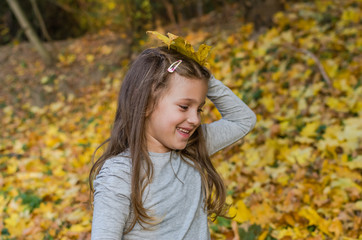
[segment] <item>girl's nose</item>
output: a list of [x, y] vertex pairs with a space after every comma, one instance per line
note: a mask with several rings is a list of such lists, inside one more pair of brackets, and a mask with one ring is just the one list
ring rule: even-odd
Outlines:
[[192, 111], [192, 113], [190, 110], [190, 113], [188, 117], [188, 121], [189, 123], [194, 125], [197, 126], [201, 123], [201, 117], [199, 112], [197, 110], [196, 112]]

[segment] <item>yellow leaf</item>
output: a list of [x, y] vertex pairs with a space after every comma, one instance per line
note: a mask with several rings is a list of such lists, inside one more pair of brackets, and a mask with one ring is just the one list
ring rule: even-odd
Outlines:
[[271, 94], [267, 94], [269, 95], [263, 96], [260, 100], [260, 101], [265, 107], [269, 112], [273, 112], [275, 111], [274, 100], [273, 96]]
[[58, 57], [59, 61], [66, 66], [67, 66], [73, 63], [76, 59], [76, 55], [72, 54], [68, 54], [64, 55], [63, 54], [59, 54]]
[[282, 186], [286, 186], [289, 182], [290, 179], [288, 175], [284, 174], [283, 174], [279, 176], [278, 176], [276, 180], [276, 181], [282, 185]]
[[12, 174], [16, 172], [17, 170], [18, 165], [16, 160], [14, 157], [11, 162], [10, 160], [7, 165], [7, 168], [6, 173], [8, 174]]
[[340, 134], [342, 131], [342, 127], [339, 125], [332, 125], [328, 127], [323, 135], [323, 138], [326, 139], [337, 139]]
[[307, 137], [296, 136], [295, 141], [299, 143], [308, 144], [313, 144], [315, 141], [315, 139]]
[[112, 1], [108, 2], [107, 6], [109, 10], [113, 10], [116, 6], [115, 2], [110, 2]]
[[51, 111], [56, 112], [60, 110], [64, 105], [64, 103], [60, 101], [53, 103], [50, 105], [50, 110], [53, 110]]
[[284, 121], [280, 122], [280, 129], [282, 133], [286, 132], [290, 127], [290, 122], [288, 121]]
[[252, 60], [248, 62], [248, 64], [243, 65], [241, 71], [241, 75], [244, 77], [248, 76], [249, 74], [253, 73], [258, 69], [258, 65], [256, 64], [255, 60], [252, 59]]
[[263, 240], [268, 236], [269, 232], [270, 231], [264, 231], [258, 238], [258, 240]]
[[232, 196], [228, 195], [226, 198], [226, 199], [225, 203], [231, 205], [233, 203], [233, 199]]
[[246, 221], [249, 221], [251, 217], [251, 215], [250, 211], [246, 206], [242, 200], [239, 200], [236, 204], [236, 208], [232, 206], [231, 208], [230, 206], [229, 214], [231, 217], [235, 216], [234, 220], [240, 223], [242, 223]]
[[351, 179], [349, 178], [339, 178], [331, 182], [331, 187], [333, 188], [337, 187], [336, 188], [346, 189], [344, 188], [355, 188], [360, 192], [362, 191], [362, 187], [360, 186]]
[[361, 118], [357, 117], [353, 118], [349, 118], [344, 121], [344, 126], [345, 124], [344, 130], [339, 133], [338, 132], [337, 139], [338, 139], [340, 143], [339, 145], [345, 150], [349, 152], [350, 151], [354, 151], [358, 148], [361, 134], [362, 134], [362, 123]]
[[220, 174], [225, 178], [227, 178], [229, 176], [230, 172], [230, 167], [228, 163], [226, 162], [222, 162], [218, 167], [217, 169]]
[[91, 54], [87, 54], [86, 57], [86, 59], [88, 63], [92, 63], [93, 62], [95, 57], [93, 57], [95, 56]]
[[170, 48], [171, 45], [175, 37], [173, 36], [176, 36], [169, 33], [168, 36], [170, 37], [165, 36], [162, 34], [156, 31], [148, 31], [145, 33], [150, 34], [151, 34], [156, 37], [160, 40], [162, 41]]
[[362, 211], [362, 200], [359, 200], [361, 201], [357, 201], [355, 204], [355, 207], [361, 211]]
[[248, 36], [252, 33], [253, 33], [254, 27], [252, 23], [246, 23], [248, 24], [243, 24], [241, 28], [240, 27], [240, 32], [245, 35]]
[[13, 110], [12, 106], [5, 106], [7, 107], [3, 108], [3, 112], [4, 112], [6, 116], [11, 116], [13, 114]]
[[104, 55], [109, 55], [112, 51], [112, 47], [105, 45], [104, 45], [100, 48], [100, 52]]
[[295, 227], [293, 228], [289, 228], [278, 230], [276, 231], [277, 235], [277, 239], [306, 239], [306, 238], [308, 235], [308, 233], [303, 234], [299, 229], [300, 228]]
[[297, 146], [293, 146], [289, 151], [289, 154], [286, 155], [286, 159], [289, 163], [293, 164], [296, 162], [301, 165], [304, 166], [310, 162], [311, 162], [315, 159], [312, 156], [313, 148], [309, 147], [307, 147], [303, 148], [303, 149], [296, 145]]
[[85, 212], [81, 209], [75, 209], [77, 210], [73, 211], [66, 216], [67, 221], [71, 222], [72, 223], [80, 222], [82, 220], [86, 217], [86, 212]]
[[199, 45], [198, 54], [196, 55], [198, 59], [198, 62], [203, 62], [208, 56], [209, 52], [211, 48], [212, 47], [204, 44]]
[[362, 87], [359, 87], [350, 94], [347, 95], [349, 95], [347, 99], [346, 97], [346, 101], [349, 107], [352, 112], [356, 113], [361, 116], [362, 114]]
[[8, 200], [6, 196], [2, 195], [0, 195], [0, 211], [3, 212], [5, 207], [7, 204], [7, 200]]
[[343, 12], [341, 19], [347, 23], [353, 22], [351, 23], [357, 23], [359, 22], [361, 17], [359, 12], [358, 12], [357, 8], [350, 8], [352, 7], [345, 9]]
[[272, 76], [271, 77], [273, 81], [278, 81], [279, 80], [281, 75], [282, 75], [282, 72], [280, 71], [279, 71], [272, 73]]
[[332, 222], [328, 229], [330, 232], [334, 233], [336, 239], [337, 238], [341, 235], [341, 234], [343, 231], [343, 227], [341, 222], [336, 217]]
[[[294, 98], [299, 98], [301, 94], [301, 91], [298, 89], [292, 88], [290, 92], [290, 96]], [[294, 75], [294, 73], [291, 74]], [[291, 72], [290, 70], [289, 72]]]
[[328, 59], [328, 60], [322, 62], [322, 64], [326, 71], [329, 77], [334, 78], [336, 76], [338, 69], [339, 65], [336, 61], [332, 59]]
[[285, 228], [287, 229], [282, 229], [278, 231], [277, 239], [280, 239], [294, 236], [295, 235], [293, 229], [291, 228]]
[[53, 91], [54, 91], [54, 87], [46, 85], [42, 87], [44, 88], [43, 89], [47, 92], [49, 93]]
[[7, 228], [13, 238], [14, 237], [21, 236], [23, 231], [26, 227], [25, 219], [21, 219], [23, 218], [17, 213], [11, 213], [9, 217], [4, 220], [5, 226]]
[[257, 58], [262, 57], [266, 55], [267, 49], [265, 46], [259, 46], [258, 48], [253, 51], [253, 55]]
[[300, 112], [306, 109], [307, 109], [307, 103], [305, 99], [306, 98], [300, 98], [298, 102], [298, 111], [300, 111]]
[[328, 221], [321, 217], [319, 215], [314, 209], [308, 206], [305, 206], [307, 207], [303, 207], [300, 211], [299, 209], [298, 215], [305, 218], [309, 220], [309, 224], [318, 226], [319, 229], [324, 233], [330, 236], [332, 236], [331, 235], [328, 229], [329, 223]]
[[251, 221], [253, 223], [257, 223], [262, 225], [270, 223], [270, 222], [274, 217], [275, 219], [275, 213], [274, 211], [267, 202], [264, 201], [262, 204], [253, 205], [250, 207]]
[[79, 233], [84, 232], [84, 230], [88, 229], [81, 224], [75, 224], [74, 226], [73, 224], [69, 230], [70, 232], [74, 232]]
[[[245, 42], [241, 44], [242, 49], [245, 50], [253, 50], [255, 43], [254, 41], [245, 41]], [[253, 61], [253, 60], [254, 59], [250, 60]]]
[[316, 131], [320, 125], [320, 122], [318, 121], [313, 122], [309, 123], [302, 129], [301, 134], [302, 136], [307, 137], [315, 137], [317, 135]]
[[294, 23], [297, 28], [301, 30], [308, 31], [309, 31], [318, 23], [314, 20], [309, 20], [301, 18], [300, 20], [299, 20], [295, 23]]
[[290, 30], [282, 32], [281, 37], [283, 40], [289, 43], [293, 43], [294, 41], [293, 32]]
[[362, 169], [362, 156], [360, 155], [361, 156], [356, 156], [358, 157], [349, 162], [343, 162], [343, 166], [344, 165], [348, 167], [353, 170], [356, 169]]
[[227, 40], [226, 40], [229, 45], [234, 45], [235, 43], [235, 37], [236, 36], [232, 35], [228, 37]]
[[53, 172], [54, 175], [57, 176], [62, 177], [66, 175], [66, 173], [67, 172], [63, 171], [62, 166], [59, 166], [55, 168]]
[[246, 152], [246, 165], [251, 166], [257, 166], [259, 163], [261, 159], [258, 151], [254, 150], [251, 150]]
[[286, 13], [284, 13], [280, 11], [275, 14], [273, 18], [273, 22], [274, 22], [280, 26], [280, 27], [284, 27], [285, 25], [290, 24], [290, 20], [288, 18], [285, 14]]
[[34, 213], [36, 213], [41, 214], [43, 218], [50, 220], [51, 220], [58, 216], [58, 213], [54, 211], [53, 204], [49, 203], [50, 202], [45, 203], [41, 202], [39, 208], [34, 209]]
[[338, 99], [331, 97], [327, 97], [326, 102], [327, 105], [332, 109], [339, 112], [348, 112], [349, 110], [348, 106], [341, 100], [343, 99]]
[[183, 38], [179, 36], [175, 35], [171, 33], [167, 33], [168, 37], [155, 31], [147, 31], [147, 34], [150, 34], [160, 40], [164, 43], [170, 48], [171, 48], [184, 55], [194, 60], [200, 64], [201, 65], [207, 65], [207, 58], [209, 54], [211, 48], [212, 47], [205, 44], [202, 44], [199, 48], [197, 52], [195, 52], [195, 51], [191, 44]]

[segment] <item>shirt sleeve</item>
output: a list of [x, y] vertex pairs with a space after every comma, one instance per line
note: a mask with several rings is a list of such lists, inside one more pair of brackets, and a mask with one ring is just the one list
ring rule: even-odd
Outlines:
[[256, 116], [254, 112], [226, 86], [212, 75], [209, 82], [207, 97], [212, 101], [222, 116], [222, 119], [208, 124], [203, 124], [202, 126], [206, 141], [207, 148], [209, 155], [211, 155], [242, 138], [252, 130], [256, 123]]
[[116, 158], [107, 159], [93, 183], [94, 189], [94, 205], [91, 236], [91, 240], [107, 239], [108, 240], [121, 240], [123, 233], [130, 211], [130, 195], [131, 191], [130, 186], [131, 166], [130, 161], [124, 158]]

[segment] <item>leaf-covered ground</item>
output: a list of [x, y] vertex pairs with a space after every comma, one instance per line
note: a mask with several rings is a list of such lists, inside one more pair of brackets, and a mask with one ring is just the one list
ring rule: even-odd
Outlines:
[[[216, 33], [203, 32], [191, 33], [185, 37], [193, 43], [205, 42], [214, 47], [211, 58], [211, 71], [245, 101], [257, 115], [258, 120], [255, 128], [242, 142], [220, 152], [213, 157], [214, 164], [225, 180], [228, 194], [227, 203], [231, 205], [230, 214], [237, 216], [232, 220], [218, 218], [210, 227], [213, 239], [285, 239], [362, 239], [362, 36], [361, 0], [321, 0], [314, 3], [301, 3], [290, 5], [285, 12], [274, 15], [275, 26], [256, 38], [252, 33], [254, 28], [250, 24], [235, 28], [233, 33], [222, 32]], [[108, 137], [115, 109], [117, 94], [127, 61], [115, 66], [97, 60], [114, 52], [117, 46], [113, 41], [89, 48], [90, 38], [83, 38], [70, 43], [59, 56], [56, 70], [45, 70], [41, 63], [36, 61], [12, 62], [14, 69], [1, 76], [2, 88], [8, 90], [0, 98], [2, 132], [0, 142], [0, 239], [90, 239], [91, 211], [86, 205], [89, 195], [88, 176], [91, 165], [91, 156], [96, 147]], [[69, 69], [80, 71], [79, 76], [86, 77], [88, 65], [99, 71], [101, 81], [90, 83], [81, 90], [81, 94], [67, 92], [67, 88], [62, 85], [67, 79]], [[36, 93], [28, 88], [34, 84], [17, 81], [28, 75], [35, 76], [40, 84], [39, 94], [44, 92], [55, 99], [51, 104], [38, 107], [31, 103]], [[205, 108], [204, 121], [208, 122], [220, 118], [216, 109], [209, 103]], [[102, 75], [103, 68], [112, 68], [107, 73]]]

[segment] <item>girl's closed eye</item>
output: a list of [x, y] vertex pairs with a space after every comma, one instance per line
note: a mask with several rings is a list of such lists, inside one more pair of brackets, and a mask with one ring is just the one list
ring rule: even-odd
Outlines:
[[[180, 108], [184, 111], [188, 110], [189, 107], [185, 105], [179, 105]], [[203, 112], [203, 109], [202, 108], [198, 108], [197, 110], [199, 113]]]
[[183, 110], [187, 110], [188, 108], [188, 106], [184, 105], [179, 105], [179, 107]]

